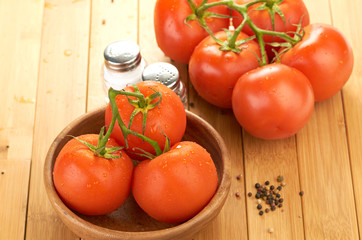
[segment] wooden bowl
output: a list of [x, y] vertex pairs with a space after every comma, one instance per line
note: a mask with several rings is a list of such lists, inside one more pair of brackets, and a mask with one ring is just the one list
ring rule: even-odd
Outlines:
[[101, 127], [105, 125], [104, 121], [105, 108], [104, 108], [85, 114], [67, 126], [55, 139], [50, 148], [46, 157], [44, 168], [44, 177], [45, 187], [50, 201], [53, 207], [65, 225], [77, 235], [85, 239], [128, 239], [137, 240], [189, 239], [203, 228], [218, 215], [227, 197], [230, 187], [231, 180], [230, 175], [230, 163], [228, 151], [222, 138], [212, 126], [196, 115], [186, 110], [187, 118], [187, 125], [185, 134], [183, 140], [188, 140], [195, 141], [206, 149], [211, 154], [216, 166], [219, 179], [217, 191], [211, 200], [205, 208], [195, 216], [187, 221], [180, 224], [174, 225], [163, 223], [153, 219], [140, 209], [131, 194], [124, 204], [117, 210], [109, 214], [101, 216], [86, 216], [70, 210], [62, 201], [59, 197], [54, 187], [52, 176], [53, 169], [56, 158], [61, 149], [70, 139], [67, 135], [77, 136], [82, 134], [91, 133], [98, 133]]

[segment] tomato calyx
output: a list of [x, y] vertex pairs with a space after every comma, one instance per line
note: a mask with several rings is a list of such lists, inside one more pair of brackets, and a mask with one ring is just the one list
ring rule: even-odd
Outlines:
[[254, 9], [256, 11], [267, 10], [271, 18], [272, 23], [273, 31], [275, 30], [275, 15], [278, 14], [282, 19], [285, 25], [286, 23], [286, 21], [284, 15], [280, 9], [279, 6], [279, 4], [283, 2], [285, 0], [267, 0], [267, 1], [261, 4], [261, 5]]
[[[134, 93], [130, 92], [122, 91], [122, 95], [126, 95], [128, 101], [131, 105], [135, 107], [135, 108], [131, 115], [128, 128], [130, 129], [134, 118], [140, 111], [143, 117], [143, 134], [145, 133], [145, 129], [147, 118], [147, 112], [152, 109], [154, 108], [161, 102], [162, 98], [162, 93], [158, 92], [153, 89], [154, 93], [146, 97], [141, 93], [136, 85], [132, 85], [133, 89], [134, 89]], [[157, 98], [159, 98], [157, 102], [151, 103]], [[137, 98], [135, 99], [131, 99], [130, 96], [135, 97]]]
[[119, 147], [107, 146], [103, 144], [105, 139], [107, 143], [109, 137], [105, 137], [104, 132], [106, 127], [102, 127], [100, 131], [97, 146], [95, 146], [85, 141], [78, 138], [79, 137], [70, 136], [72, 137], [78, 141], [85, 145], [93, 152], [95, 156], [104, 158], [109, 159], [118, 159], [122, 157], [121, 152], [118, 152], [124, 147]]

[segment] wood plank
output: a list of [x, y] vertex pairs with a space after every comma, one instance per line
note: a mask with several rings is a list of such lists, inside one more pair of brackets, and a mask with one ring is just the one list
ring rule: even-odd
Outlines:
[[0, 43], [1, 47], [0, 68], [0, 77], [1, 81], [0, 96], [0, 204], [0, 222], [1, 224], [0, 239], [23, 239], [25, 234], [26, 214], [26, 209], [28, 194], [29, 177], [32, 145], [33, 141], [33, 127], [35, 112], [35, 104], [38, 69], [43, 9], [43, 1], [24, 1], [16, 0], [14, 1], [0, 1]]
[[[301, 182], [301, 186], [305, 193], [302, 203], [303, 203], [304, 223], [306, 239], [358, 239], [358, 234], [357, 223], [350, 168], [349, 157], [344, 119], [342, 102], [340, 92], [330, 99], [316, 104], [315, 110], [309, 123], [297, 136], [297, 144]], [[311, 15], [312, 22], [319, 22], [330, 23], [331, 19], [329, 5], [329, 1], [314, 1], [308, 0], [306, 3]]]
[[[203, 100], [196, 92], [190, 84], [189, 89], [190, 89], [189, 98], [191, 105], [190, 110], [209, 122], [220, 134], [223, 138], [229, 150], [231, 163], [231, 174], [232, 178], [229, 196], [224, 206], [216, 220], [203, 231], [194, 238], [195, 240], [208, 239], [228, 240], [231, 239], [248, 239], [248, 231], [247, 222], [246, 207], [246, 201], [245, 180], [247, 172], [244, 170], [243, 155], [242, 136], [240, 127], [233, 115], [232, 111], [215, 107]], [[237, 181], [236, 176], [241, 175], [241, 179]], [[240, 197], [236, 197], [236, 193], [240, 193]]]
[[60, 1], [53, 0], [45, 3], [43, 22], [44, 23], [42, 38], [41, 58], [36, 109], [36, 119], [34, 133], [34, 143], [32, 157], [31, 176], [29, 196], [26, 239], [78, 239], [68, 228], [63, 225], [48, 201], [43, 184], [43, 169], [44, 159], [50, 145], [57, 134], [71, 121], [85, 112], [88, 60], [89, 29], [90, 23], [90, 0], [76, 1], [72, 0]]
[[361, 146], [362, 128], [362, 95], [360, 94], [362, 90], [362, 82], [360, 81], [362, 77], [362, 53], [360, 49], [360, 41], [362, 38], [362, 17], [359, 10], [360, 8], [360, 1], [355, 0], [343, 2], [334, 0], [331, 1], [333, 25], [342, 31], [342, 32], [351, 44], [354, 51], [354, 70], [351, 77], [343, 89], [343, 99], [345, 115], [345, 119], [347, 128], [349, 148], [352, 175], [354, 187], [354, 192], [359, 228], [360, 239], [362, 232], [362, 150]]
[[87, 111], [100, 107], [106, 103], [105, 99], [106, 93], [103, 86], [102, 69], [104, 61], [103, 52], [105, 48], [109, 43], [120, 40], [128, 40], [137, 41], [138, 9], [137, 11], [138, 5], [137, 1], [132, 0], [114, 1], [94, 0], [92, 3], [92, 12], [91, 27], [90, 46], [89, 68], [88, 87], [88, 96]]
[[[244, 145], [245, 170], [246, 186], [247, 192], [253, 192], [253, 197], [247, 199], [247, 209], [249, 236], [250, 239], [304, 239], [304, 235], [301, 200], [299, 194], [300, 184], [299, 186], [298, 164], [296, 150], [295, 136], [286, 139], [269, 141], [258, 139], [248, 134], [244, 131], [243, 137]], [[257, 208], [257, 199], [254, 197], [256, 192], [255, 185], [257, 183], [264, 185], [265, 181], [268, 181], [276, 187], [280, 186], [281, 183], [276, 182], [279, 175], [284, 177], [284, 181], [287, 185], [282, 188], [281, 195], [284, 200], [282, 208], [277, 207], [274, 212], [265, 213], [265, 208], [271, 208], [263, 200], [261, 204], [265, 214], [261, 217]], [[271, 236], [269, 232], [270, 228], [275, 229]]]

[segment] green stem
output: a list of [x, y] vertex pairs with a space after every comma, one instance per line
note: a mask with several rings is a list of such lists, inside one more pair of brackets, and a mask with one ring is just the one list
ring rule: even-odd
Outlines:
[[283, 32], [272, 31], [261, 29], [257, 27], [257, 31], [263, 34], [264, 35], [270, 35], [274, 36], [279, 37], [292, 44], [296, 44], [298, 41], [299, 40], [292, 38], [294, 37], [291, 37], [287, 34]]
[[[236, 42], [237, 37], [246, 23], [250, 27], [255, 35], [260, 47], [261, 61], [262, 66], [267, 64], [267, 57], [265, 49], [265, 43], [263, 39], [263, 35], [269, 35], [278, 37], [293, 45], [294, 45], [301, 40], [294, 38], [283, 32], [279, 32], [266, 30], [260, 28], [255, 25], [250, 18], [247, 12], [248, 12], [249, 7], [257, 3], [276, 4], [276, 2], [272, 0], [257, 0], [241, 5], [236, 3], [232, 0], [225, 0], [217, 2], [207, 3], [206, 1], [202, 1], [200, 5], [196, 7], [191, 0], [187, 0], [193, 4], [193, 12], [199, 14], [197, 18], [200, 24], [210, 35], [218, 44], [222, 46], [221, 50], [233, 51], [238, 52], [241, 50], [237, 49]], [[216, 38], [208, 27], [202, 16], [205, 12], [207, 10], [212, 7], [220, 6], [225, 5], [231, 9], [235, 10], [240, 13], [243, 18], [243, 22], [235, 31], [230, 39], [225, 43]]]
[[229, 7], [229, 5], [233, 4], [233, 1], [231, 0], [224, 0], [222, 1], [214, 2], [212, 3], [200, 4], [200, 7], [198, 9], [199, 12], [203, 12], [212, 7], [221, 6], [221, 5], [225, 5]]
[[216, 38], [212, 31], [210, 29], [207, 25], [204, 19], [200, 19], [199, 22], [199, 23], [208, 33], [213, 39], [216, 42], [220, 45], [223, 45], [223, 42]]
[[236, 28], [231, 39], [230, 38], [228, 46], [232, 49], [236, 47], [236, 42], [237, 38], [240, 33], [242, 29], [245, 25], [247, 21], [246, 22], [246, 18], [244, 18], [243, 22]]
[[120, 116], [117, 105], [115, 101], [115, 97], [118, 95], [124, 95], [135, 96], [134, 93], [131, 93], [123, 91], [113, 90], [115, 89], [110, 88], [108, 92], [108, 94], [110, 101], [113, 117], [112, 115], [112, 120], [108, 130], [106, 134], [106, 136], [112, 132], [116, 119], [123, 134], [125, 142], [126, 148], [128, 148], [127, 136], [130, 134], [140, 138], [145, 141], [152, 145], [155, 150], [157, 156], [161, 155], [162, 151], [157, 142], [145, 136], [126, 127], [126, 126]]

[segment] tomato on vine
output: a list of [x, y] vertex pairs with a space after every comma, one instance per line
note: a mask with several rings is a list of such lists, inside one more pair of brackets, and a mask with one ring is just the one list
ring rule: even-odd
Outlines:
[[252, 135], [264, 139], [278, 139], [290, 137], [300, 130], [308, 121], [312, 114], [314, 107], [314, 97], [312, 87], [307, 77], [297, 69], [282, 64], [274, 63], [253, 70], [241, 76], [235, 85], [232, 97], [232, 106], [235, 117], [243, 128]]
[[[213, 18], [212, 15], [204, 16], [199, 12], [193, 15], [195, 19], [191, 19], [185, 25], [185, 21], [188, 16], [194, 14], [187, 0], [157, 0], [154, 11], [154, 22], [155, 36], [159, 47], [165, 54], [165, 55], [178, 62], [188, 64], [191, 55], [194, 49], [199, 42], [209, 34], [200, 26], [195, 18], [202, 18], [208, 24], [211, 31], [215, 32], [228, 27], [229, 23], [229, 18]], [[210, 9], [212, 13], [228, 16], [229, 14], [228, 9], [224, 6], [221, 6]], [[192, 1], [196, 5], [201, 4], [201, 0]], [[215, 2], [221, 0], [211, 0], [208, 2]]]
[[176, 144], [167, 152], [151, 160], [146, 160], [139, 163], [135, 168], [132, 186], [132, 192], [135, 199], [139, 206], [149, 215], [159, 221], [170, 223], [179, 223], [187, 220], [193, 217], [204, 208], [213, 196], [217, 188], [218, 178], [216, 168], [210, 154], [201, 146], [193, 142], [184, 141]]
[[342, 33], [332, 26], [325, 24], [312, 24], [304, 28], [304, 35], [300, 42], [295, 45], [281, 56], [281, 63], [288, 65], [297, 69], [304, 73], [308, 78], [313, 88], [315, 99], [317, 101], [321, 101], [331, 97], [341, 90], [344, 85], [348, 80], [353, 70], [353, 52], [351, 47], [347, 40], [342, 34]]
[[[112, 110], [111, 101], [106, 108], [105, 119], [106, 126], [110, 126], [113, 118], [114, 110], [116, 110], [124, 124], [123, 128], [119, 124], [115, 124], [111, 136], [119, 142], [122, 146], [126, 146], [125, 150], [131, 158], [139, 160], [146, 159], [142, 154], [159, 155], [164, 149], [164, 147], [168, 145], [167, 140], [169, 140], [171, 146], [181, 140], [186, 128], [186, 115], [183, 103], [179, 97], [170, 89], [161, 83], [152, 81], [144, 81], [132, 86], [126, 87], [124, 90], [117, 92], [122, 94], [115, 96], [114, 103], [117, 108]], [[126, 131], [132, 131], [139, 135], [127, 134], [126, 141], [124, 135]], [[154, 145], [139, 136], [141, 135], [154, 141]], [[161, 152], [157, 153], [155, 147], [156, 145], [160, 147]], [[116, 123], [121, 122], [117, 120]]]
[[[267, 0], [267, 1], [258, 3], [250, 6], [248, 9], [247, 13], [251, 20], [258, 28], [266, 30], [286, 33], [292, 37], [297, 29], [299, 24], [302, 27], [309, 25], [310, 20], [308, 11], [303, 1], [304, 0]], [[235, 27], [239, 26], [242, 23], [243, 19], [240, 13], [236, 11], [232, 11], [233, 21]], [[263, 39], [265, 43], [282, 42], [286, 41], [282, 39], [271, 35], [264, 35]], [[242, 31], [251, 36], [255, 34], [253, 30], [246, 24]], [[274, 55], [272, 51], [273, 46], [267, 45], [266, 46], [268, 54], [271, 60]], [[239, 4], [243, 4], [252, 2], [252, 0], [235, 0], [233, 1]]]
[[53, 179], [56, 190], [63, 202], [70, 208], [80, 213], [88, 215], [102, 215], [107, 214], [117, 209], [123, 205], [130, 193], [132, 175], [133, 171], [133, 164], [131, 160], [124, 151], [120, 150], [120, 146], [112, 137], [103, 143], [107, 145], [106, 149], [102, 147], [97, 148], [100, 142], [99, 135], [93, 134], [86, 134], [70, 140], [62, 149], [56, 159], [53, 171]]
[[240, 76], [250, 70], [257, 68], [259, 65], [260, 51], [258, 43], [252, 40], [248, 41], [249, 36], [241, 32], [237, 35], [236, 43], [239, 42], [238, 46], [235, 46], [234, 50], [226, 51], [220, 49], [220, 42], [224, 43], [230, 40], [232, 32], [228, 32], [222, 31], [215, 34], [214, 38], [210, 36], [204, 39], [195, 49], [190, 59], [189, 66], [189, 71], [190, 79], [195, 89], [202, 98], [214, 105], [225, 108], [231, 108], [231, 97], [234, 86]]

